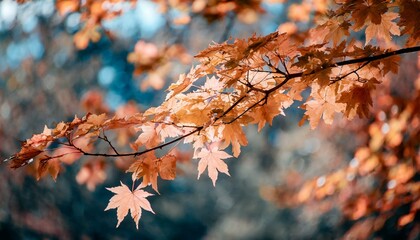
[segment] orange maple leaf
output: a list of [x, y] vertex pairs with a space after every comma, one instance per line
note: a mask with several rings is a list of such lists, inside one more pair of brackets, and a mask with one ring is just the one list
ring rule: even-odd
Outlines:
[[121, 181], [121, 186], [109, 188], [106, 189], [108, 190], [116, 194], [116, 195], [111, 198], [105, 210], [104, 211], [117, 208], [117, 216], [118, 222], [116, 227], [118, 227], [127, 214], [130, 209], [131, 216], [136, 224], [136, 228], [138, 229], [138, 224], [142, 213], [142, 209], [146, 210], [150, 212], [154, 213], [151, 207], [150, 203], [146, 198], [146, 197], [154, 195], [140, 189], [139, 185], [133, 192], [124, 184]]
[[348, 91], [342, 93], [340, 97], [337, 101], [346, 105], [345, 114], [348, 119], [352, 119], [356, 114], [360, 117], [368, 117], [369, 113], [369, 107], [373, 105], [370, 90], [366, 87], [355, 86]]
[[143, 180], [141, 184], [140, 183], [140, 187], [145, 187], [149, 184], [151, 184], [153, 189], [157, 192], [159, 193], [158, 190], [157, 180], [158, 174], [158, 168], [157, 159], [154, 153], [154, 151], [141, 155], [139, 159], [132, 164], [127, 171], [128, 172], [133, 172], [133, 179], [136, 179], [143, 178]]
[[388, 43], [391, 42], [391, 34], [399, 36], [400, 34], [400, 30], [398, 26], [395, 22], [391, 21], [399, 16], [397, 13], [390, 12], [386, 12], [388, 13], [383, 14], [381, 20], [382, 21], [378, 24], [372, 23], [368, 25], [365, 32], [366, 34], [366, 40], [365, 45], [367, 45], [374, 37], [378, 38], [383, 39]]
[[55, 182], [61, 169], [60, 162], [58, 159], [52, 158], [46, 155], [45, 156], [39, 159], [39, 161], [37, 169], [37, 180], [39, 180], [46, 175], [47, 171], [53, 179]]
[[338, 18], [331, 19], [324, 24], [325, 36], [323, 40], [326, 41], [329, 39], [333, 39], [333, 45], [336, 46], [340, 43], [341, 39], [345, 36], [349, 36], [350, 35], [349, 31], [349, 27], [352, 25], [342, 17], [338, 17]]
[[293, 102], [290, 98], [290, 97], [284, 94], [280, 93], [275, 93], [270, 97], [268, 98], [266, 103], [262, 106], [256, 107], [254, 113], [252, 116], [254, 119], [253, 123], [258, 123], [258, 131], [259, 131], [264, 127], [267, 122], [271, 125], [273, 120], [277, 115], [282, 114], [284, 115], [283, 108], [286, 108], [292, 104]]
[[222, 131], [223, 137], [224, 135], [222, 146], [221, 144], [221, 149], [223, 149], [229, 145], [230, 144], [232, 144], [233, 156], [238, 157], [241, 151], [239, 146], [246, 146], [248, 143], [246, 136], [243, 131], [241, 126], [239, 122], [232, 122], [234, 123], [224, 125], [223, 132]]
[[92, 162], [86, 164], [81, 168], [76, 176], [76, 181], [80, 184], [86, 184], [87, 187], [89, 191], [91, 191], [95, 190], [96, 186], [99, 184], [103, 183], [106, 179], [107, 176], [105, 170], [105, 161], [101, 160]]
[[171, 180], [175, 179], [176, 175], [176, 157], [173, 155], [165, 155], [165, 156], [159, 159], [160, 160], [158, 163], [159, 174], [161, 178], [167, 180]]
[[144, 145], [148, 148], [152, 148], [158, 145], [160, 142], [159, 136], [156, 130], [155, 125], [156, 124], [149, 124], [141, 126], [143, 133], [141, 133], [135, 142], [135, 144], [138, 148], [140, 145]]
[[385, 13], [387, 10], [386, 3], [385, 1], [369, 0], [365, 1], [361, 1], [359, 0], [357, 4], [353, 4], [352, 18], [355, 23], [353, 27], [357, 32], [359, 30], [370, 23], [375, 24], [379, 24], [381, 21], [381, 15]]
[[232, 156], [223, 151], [219, 151], [218, 144], [214, 143], [207, 146], [210, 149], [204, 148], [200, 150], [202, 151], [197, 154], [197, 158], [201, 158], [198, 167], [198, 179], [207, 167], [209, 177], [211, 178], [214, 186], [218, 177], [218, 171], [222, 172], [229, 176], [228, 167], [226, 163], [221, 159], [231, 158]]
[[156, 129], [157, 132], [159, 133], [161, 141], [164, 142], [166, 138], [171, 137], [176, 137], [182, 134], [182, 130], [176, 126], [164, 124], [160, 124]]
[[156, 158], [154, 151], [145, 154], [141, 156], [141, 158], [137, 160], [128, 168], [127, 172], [133, 172], [133, 179], [138, 179], [143, 178], [142, 182], [140, 187], [144, 187], [151, 184], [153, 189], [159, 194], [157, 180], [159, 174], [162, 179], [171, 180], [175, 179], [176, 173], [176, 157], [173, 155], [166, 155], [160, 158]]
[[321, 116], [326, 124], [332, 124], [335, 112], [340, 112], [344, 109], [344, 104], [336, 102], [336, 92], [332, 89], [328, 87], [323, 89], [319, 92], [313, 89], [311, 95], [314, 99], [306, 102], [305, 105], [306, 110], [305, 114], [309, 121], [312, 130], [317, 127]]

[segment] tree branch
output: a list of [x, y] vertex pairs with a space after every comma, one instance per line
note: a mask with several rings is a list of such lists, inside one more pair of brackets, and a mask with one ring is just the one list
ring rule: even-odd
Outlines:
[[[311, 75], [329, 68], [331, 68], [348, 65], [359, 63], [365, 63], [360, 66], [355, 70], [350, 72], [349, 74], [359, 70], [363, 67], [367, 65], [366, 62], [370, 63], [370, 62], [378, 60], [397, 55], [414, 52], [420, 51], [420, 46], [406, 48], [381, 54], [375, 56], [371, 56], [337, 62], [326, 66], [324, 68], [315, 70], [309, 73], [302, 72], [289, 74], [286, 68], [286, 73], [280, 72], [281, 74], [285, 74], [285, 79], [279, 84], [267, 90], [263, 91], [265, 94], [265, 96], [251, 105], [244, 111], [237, 116], [232, 120], [228, 122], [223, 122], [223, 124], [230, 124], [232, 123], [241, 117], [246, 113], [257, 106], [263, 101], [268, 99], [269, 95], [282, 87], [292, 79], [304, 76]], [[96, 153], [92, 153], [86, 152], [76, 146], [69, 140], [70, 145], [79, 151], [83, 154], [87, 156], [119, 157], [128, 156], [138, 156], [155, 150], [160, 149], [177, 142], [202, 130], [208, 127], [204, 125], [202, 126], [195, 126], [196, 129], [188, 133], [178, 137], [166, 143], [161, 144], [155, 147], [141, 151], [134, 152], [130, 153], [119, 153], [111, 146], [114, 150], [116, 154]], [[234, 109], [235, 107], [248, 97], [248, 94], [253, 91], [262, 92], [258, 89], [253, 87], [248, 90], [245, 94], [238, 99], [226, 110], [222, 114], [218, 116], [214, 119], [213, 124], [217, 121], [221, 119]], [[110, 143], [108, 139], [105, 137], [100, 139], [102, 139]]]
[[388, 52], [374, 56], [371, 56], [354, 59], [337, 62], [332, 64], [328, 65], [321, 69], [313, 70], [312, 72], [308, 73], [301, 72], [287, 75], [290, 78], [295, 78], [314, 74], [320, 71], [324, 70], [328, 68], [343, 66], [348, 65], [370, 61], [370, 62], [378, 60], [397, 55], [408, 53], [416, 52], [420, 51], [420, 46], [414, 46], [416, 47], [405, 48], [394, 51]]

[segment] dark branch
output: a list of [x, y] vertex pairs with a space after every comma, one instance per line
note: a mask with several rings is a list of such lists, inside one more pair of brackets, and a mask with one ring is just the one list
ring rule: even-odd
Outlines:
[[[257, 106], [264, 101], [266, 103], [270, 94], [281, 88], [292, 79], [300, 77], [314, 74], [325, 69], [354, 64], [359, 63], [364, 63], [356, 69], [343, 76], [346, 76], [352, 73], [355, 73], [370, 62], [386, 58], [391, 56], [420, 51], [420, 45], [415, 47], [407, 48], [394, 51], [388, 52], [374, 56], [372, 56], [338, 62], [325, 66], [321, 69], [315, 70], [309, 73], [300, 72], [298, 73], [289, 74], [286, 68], [286, 73], [282, 72], [274, 72], [276, 73], [285, 74], [285, 79], [281, 83], [270, 89], [263, 91], [266, 94], [263, 98], [254, 103], [232, 120], [222, 124], [228, 124], [232, 123]], [[83, 154], [87, 156], [119, 157], [128, 156], [138, 156], [155, 150], [160, 149], [177, 142], [206, 128], [208, 126], [202, 125], [204, 126], [196, 126], [194, 130], [188, 133], [178, 137], [168, 142], [146, 150], [129, 153], [118, 153], [106, 137], [106, 136], [100, 138], [108, 142], [116, 154], [94, 153], [86, 152], [73, 144], [70, 140], [69, 145], [75, 148]], [[212, 124], [221, 119], [234, 109], [239, 104], [248, 97], [248, 93], [255, 91], [260, 92], [261, 89], [251, 88], [243, 95], [239, 98], [226, 110], [220, 115], [215, 118]]]
[[401, 49], [394, 51], [388, 52], [374, 56], [371, 56], [354, 59], [337, 62], [332, 64], [328, 65], [321, 69], [313, 70], [312, 72], [308, 73], [301, 72], [287, 75], [290, 78], [295, 78], [304, 76], [309, 75], [311, 75], [324, 70], [328, 68], [330, 68], [348, 65], [359, 63], [367, 62], [368, 61], [370, 62], [383, 59], [389, 57], [402, 54], [416, 52], [420, 51], [420, 46], [415, 46], [417, 47], [413, 47]]

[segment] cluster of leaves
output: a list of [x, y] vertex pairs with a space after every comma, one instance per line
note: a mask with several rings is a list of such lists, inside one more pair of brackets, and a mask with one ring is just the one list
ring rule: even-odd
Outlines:
[[160, 5], [161, 10], [164, 12], [168, 11], [168, 9], [175, 9], [181, 12], [181, 15], [173, 20], [175, 24], [186, 24], [190, 22], [193, 15], [201, 15], [210, 22], [217, 21], [222, 19], [226, 17], [229, 13], [233, 13], [237, 14], [239, 19], [244, 22], [249, 23], [255, 22], [258, 18], [258, 14], [265, 12], [261, 6], [262, 0], [238, 1], [233, 0], [211, 1], [200, 0], [196, 1], [175, 1], [153, 0]]
[[122, 14], [124, 10], [126, 10], [135, 5], [136, 1], [132, 0], [115, 0], [107, 1], [109, 0], [90, 1], [68, 0], [58, 0], [56, 3], [56, 8], [61, 15], [64, 15], [76, 12], [80, 13], [81, 22], [84, 22], [84, 26], [75, 34], [74, 39], [75, 44], [78, 49], [85, 49], [89, 44], [89, 42], [96, 42], [100, 40], [102, 31], [112, 37], [111, 33], [103, 30], [102, 24], [104, 20], [111, 19]]
[[[414, 89], [403, 98], [399, 97], [392, 98], [389, 94], [376, 94], [377, 106], [375, 107], [376, 117], [374, 122], [362, 124], [351, 131], [367, 133], [367, 141], [365, 146], [361, 146], [356, 149], [353, 159], [344, 167], [329, 174], [304, 182], [296, 183], [302, 185], [298, 191], [292, 187], [297, 184], [279, 186], [274, 188], [267, 187], [262, 190], [265, 198], [281, 206], [295, 206], [321, 201], [339, 203], [327, 205], [324, 211], [337, 205], [350, 220], [361, 220], [346, 235], [352, 238], [365, 239], [382, 229], [384, 225], [391, 217], [398, 216], [398, 228], [403, 228], [414, 220], [419, 209], [420, 195], [420, 185], [418, 181], [419, 147], [420, 130], [419, 126], [420, 120], [419, 110], [420, 106], [420, 80], [419, 75], [414, 83]], [[416, 234], [414, 228], [412, 235]]]
[[[22, 143], [21, 151], [8, 159], [12, 168], [24, 167], [35, 158], [39, 160], [38, 177], [49, 171], [55, 179], [59, 171], [59, 161], [66, 157], [74, 161], [82, 156], [107, 157], [130, 157], [135, 160], [126, 170], [132, 173], [133, 185], [131, 190], [123, 184], [110, 190], [116, 194], [106, 209], [117, 208], [118, 225], [129, 211], [137, 225], [141, 215], [141, 208], [153, 212], [146, 198], [151, 195], [141, 189], [149, 185], [158, 193], [157, 178], [171, 180], [175, 178], [177, 159], [172, 149], [165, 148], [180, 143], [190, 144], [194, 150], [193, 158], [198, 159], [198, 178], [207, 169], [214, 186], [219, 172], [230, 175], [225, 159], [240, 156], [241, 147], [248, 144], [243, 128], [249, 125], [258, 125], [258, 132], [278, 115], [285, 115], [284, 111], [298, 101], [305, 112], [302, 121], [308, 120], [311, 128], [316, 128], [322, 118], [326, 124], [332, 123], [335, 113], [341, 113], [349, 119], [367, 116], [372, 102], [371, 93], [388, 73], [397, 73], [400, 54], [419, 51], [419, 24], [412, 13], [413, 9], [419, 9], [420, 5], [418, 1], [341, 1], [331, 6], [331, 11], [315, 16], [318, 26], [310, 31], [299, 33], [282, 33], [278, 31], [265, 36], [256, 36], [212, 45], [195, 56], [200, 62], [187, 73], [180, 75], [178, 81], [170, 86], [165, 100], [161, 105], [130, 116], [108, 116], [104, 114], [88, 114], [81, 118], [75, 117], [73, 121], [60, 123], [52, 129], [46, 127], [43, 133], [36, 135]], [[404, 145], [404, 141], [389, 140], [385, 133], [381, 137], [371, 135], [375, 141], [382, 141], [379, 147], [359, 150], [356, 158], [360, 167], [350, 167], [354, 174], [361, 174], [365, 171], [373, 171], [378, 165], [381, 144], [395, 144], [389, 147]], [[139, 135], [130, 143], [131, 151], [122, 153], [108, 138], [107, 133], [116, 129], [129, 129]], [[397, 115], [392, 132], [405, 130], [410, 121], [418, 121], [418, 106], [411, 106]], [[405, 48], [394, 50], [392, 36], [403, 35], [406, 39]], [[391, 165], [384, 163], [390, 170], [390, 180], [395, 178], [405, 163]], [[418, 198], [418, 184], [406, 188], [403, 194]], [[100, 142], [107, 143], [110, 152], [94, 152], [94, 145]], [[364, 33], [366, 41], [364, 45], [350, 37], [359, 32]], [[414, 150], [418, 145], [418, 128], [414, 127], [413, 138]], [[250, 9], [237, 3], [232, 10]], [[312, 195], [304, 191], [302, 203]], [[159, 56], [149, 49], [152, 59]], [[232, 149], [232, 155], [225, 151], [230, 145]], [[140, 180], [141, 184], [135, 188], [135, 180]], [[260, 1], [251, 2], [252, 7]], [[360, 218], [364, 213], [352, 218]]]
[[172, 66], [171, 61], [173, 60], [177, 60], [184, 64], [189, 64], [191, 61], [191, 56], [187, 53], [185, 48], [179, 44], [174, 44], [164, 48], [160, 50], [155, 44], [146, 42], [141, 40], [136, 43], [136, 44], [133, 52], [128, 55], [128, 62], [133, 63], [135, 67], [134, 75], [140, 75], [147, 72], [147, 77], [142, 81], [141, 85], [141, 89], [144, 90], [150, 87], [158, 90], [163, 88], [166, 82], [165, 79], [168, 73]]
[[[99, 41], [104, 34], [111, 39], [115, 38], [112, 32], [103, 27], [104, 21], [120, 16], [126, 11], [136, 6], [137, 2], [133, 0], [93, 1], [65, 0], [60, 0], [56, 2], [56, 7], [59, 13], [64, 16], [77, 12], [83, 25], [74, 36], [74, 40], [75, 46], [79, 49], [86, 49], [90, 43], [95, 43]], [[219, 21], [225, 18], [229, 12], [233, 12], [242, 21], [248, 23], [252, 23], [256, 21], [259, 13], [264, 12], [261, 6], [261, 1], [174, 1], [170, 2], [157, 0], [160, 12], [167, 15], [166, 18], [171, 18], [167, 12], [172, 11], [179, 12], [178, 16], [169, 21], [175, 25], [185, 25], [190, 23], [193, 17], [202, 16], [209, 22]], [[175, 44], [169, 44], [163, 47], [159, 47], [155, 44], [139, 40], [136, 44], [133, 52], [128, 55], [128, 62], [133, 63], [135, 67], [134, 75], [148, 74], [141, 84], [141, 89], [144, 90], [150, 87], [158, 90], [163, 88], [166, 82], [165, 80], [172, 66], [171, 62], [175, 60], [179, 61], [183, 64], [190, 64], [191, 58], [184, 47], [175, 40]]]

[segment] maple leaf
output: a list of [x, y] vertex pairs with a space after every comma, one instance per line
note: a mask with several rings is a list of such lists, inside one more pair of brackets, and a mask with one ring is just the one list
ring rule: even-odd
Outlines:
[[415, 0], [412, 1], [401, 1], [400, 20], [398, 24], [401, 27], [403, 27], [402, 34], [404, 35], [408, 35], [409, 37], [407, 41], [407, 45], [414, 45], [419, 42], [420, 36], [420, 22], [417, 17], [413, 16], [417, 16], [420, 11], [420, 2]]
[[222, 172], [229, 176], [228, 167], [222, 159], [231, 158], [232, 156], [223, 151], [219, 151], [217, 143], [213, 143], [208, 145], [208, 149], [203, 147], [200, 152], [197, 154], [197, 158], [201, 158], [198, 165], [198, 179], [207, 167], [209, 177], [211, 178], [214, 186], [218, 177], [218, 171]]
[[382, 62], [383, 68], [382, 67], [383, 75], [385, 75], [389, 72], [391, 72], [397, 74], [399, 69], [400, 56], [393, 56], [383, 60]]
[[369, 113], [369, 107], [373, 105], [371, 95], [370, 93], [371, 89], [364, 87], [355, 86], [348, 91], [341, 94], [340, 98], [336, 101], [346, 105], [345, 114], [348, 119], [352, 119], [355, 115], [356, 113], [361, 117], [367, 117]]
[[4, 161], [11, 161], [10, 163], [10, 167], [13, 168], [18, 168], [26, 165], [32, 162], [34, 157], [35, 157], [42, 153], [43, 151], [33, 147], [31, 145], [27, 146], [23, 145], [25, 146], [22, 146], [20, 152], [16, 154], [13, 155]]
[[138, 179], [143, 178], [142, 182], [140, 187], [144, 187], [151, 184], [153, 189], [159, 194], [157, 180], [159, 174], [162, 179], [171, 180], [175, 179], [176, 173], [176, 156], [169, 154], [164, 156], [160, 158], [156, 158], [153, 151], [147, 153], [143, 155], [137, 160], [131, 164], [127, 171], [128, 172], [133, 172], [133, 179]]
[[87, 133], [91, 131], [93, 135], [99, 135], [102, 125], [107, 119], [106, 114], [97, 115], [88, 113], [84, 118], [85, 122], [79, 125], [77, 131], [73, 134], [76, 136], [86, 135]]
[[74, 148], [66, 147], [62, 147], [57, 149], [53, 152], [52, 156], [54, 156], [62, 162], [66, 163], [66, 164], [70, 165], [72, 164], [83, 156], [83, 154], [78, 150]]
[[55, 137], [61, 137], [65, 136], [65, 133], [66, 135], [68, 128], [69, 130], [69, 125], [63, 122], [61, 122], [57, 124], [56, 128], [52, 130], [52, 135]]
[[224, 125], [224, 127], [222, 133], [224, 138], [223, 139], [223, 143], [220, 147], [222, 150], [230, 144], [232, 144], [233, 156], [238, 157], [241, 151], [239, 146], [246, 146], [248, 143], [247, 139], [245, 135], [239, 122], [232, 122], [234, 123]]
[[60, 162], [58, 159], [52, 158], [49, 156], [46, 155], [39, 159], [39, 161], [37, 171], [37, 180], [39, 180], [48, 172], [53, 179], [55, 182], [56, 180], [61, 168], [60, 163]]
[[157, 132], [159, 133], [161, 142], [164, 142], [166, 138], [171, 137], [176, 137], [183, 133], [178, 127], [171, 125], [164, 124], [160, 124], [156, 129]]
[[379, 24], [381, 21], [381, 15], [385, 13], [387, 10], [386, 3], [385, 1], [377, 0], [372, 0], [364, 1], [358, 0], [358, 3], [353, 5], [354, 8], [351, 14], [352, 14], [352, 18], [355, 22], [354, 26], [353, 27], [356, 31], [361, 29], [363, 26], [367, 25], [371, 22], [373, 24]]
[[154, 213], [151, 207], [150, 202], [145, 198], [154, 194], [152, 194], [140, 189], [140, 185], [132, 192], [124, 183], [120, 182], [121, 186], [109, 188], [106, 189], [108, 190], [116, 194], [116, 195], [111, 198], [105, 210], [104, 211], [117, 208], [117, 216], [118, 222], [116, 227], [118, 227], [130, 210], [131, 216], [136, 224], [136, 228], [138, 229], [138, 224], [142, 213], [142, 209]]
[[144, 145], [148, 148], [150, 148], [154, 147], [158, 145], [160, 141], [159, 136], [156, 130], [155, 125], [156, 124], [149, 124], [141, 126], [142, 131], [143, 131], [139, 136], [135, 142], [135, 144], [138, 148], [140, 145]]
[[306, 102], [305, 105], [306, 110], [305, 114], [309, 121], [311, 128], [315, 129], [317, 126], [321, 117], [322, 117], [325, 123], [330, 124], [333, 122], [334, 114], [336, 112], [341, 112], [344, 106], [343, 104], [336, 102], [336, 92], [332, 89], [330, 87], [326, 87], [319, 91], [313, 88], [311, 95], [314, 99]]
[[325, 36], [323, 40], [326, 41], [329, 39], [333, 39], [333, 45], [336, 46], [341, 40], [344, 36], [348, 36], [350, 35], [349, 31], [350, 23], [346, 21], [341, 17], [342, 18], [337, 18], [331, 19], [323, 25], [325, 32]]
[[161, 178], [167, 180], [171, 180], [175, 179], [176, 175], [176, 157], [173, 155], [165, 155], [164, 157], [160, 158], [158, 164], [159, 174]]
[[105, 161], [101, 160], [97, 161], [90, 163], [85, 164], [82, 168], [81, 168], [76, 176], [76, 181], [80, 184], [86, 184], [87, 187], [89, 191], [93, 191], [96, 187], [97, 185], [102, 183], [104, 182], [106, 178], [105, 165]]
[[382, 39], [384, 39], [387, 43], [391, 42], [391, 34], [399, 36], [400, 34], [400, 30], [398, 26], [395, 22], [391, 21], [399, 16], [397, 13], [389, 12], [387, 12], [382, 15], [381, 22], [378, 24], [374, 24], [376, 23], [369, 24], [365, 31], [366, 35], [366, 40], [365, 45], [366, 45], [375, 37]]
[[282, 108], [290, 106], [293, 102], [290, 98], [290, 97], [284, 94], [280, 93], [275, 93], [275, 94], [267, 99], [267, 102], [262, 106], [255, 108], [254, 114], [252, 116], [254, 119], [254, 123], [258, 123], [258, 131], [259, 131], [264, 127], [267, 122], [271, 125], [274, 118], [274, 117], [280, 114], [284, 114], [283, 110]]
[[130, 116], [124, 115], [126, 116], [120, 117], [116, 115], [113, 118], [108, 120], [103, 124], [105, 129], [112, 129], [123, 128], [127, 128], [131, 126], [141, 124], [144, 122], [144, 118], [141, 113], [135, 113], [134, 115]]
[[143, 178], [143, 180], [140, 186], [140, 187], [144, 187], [150, 184], [151, 184], [153, 189], [157, 192], [159, 193], [157, 184], [158, 170], [157, 158], [155, 156], [154, 151], [147, 153], [143, 155], [131, 165], [127, 171], [128, 172], [133, 172], [133, 178], [136, 179]]
[[40, 150], [44, 149], [53, 139], [53, 138], [51, 135], [52, 133], [50, 128], [49, 130], [47, 126], [44, 126], [44, 130], [43, 133], [33, 135], [32, 138], [27, 140], [25, 144], [29, 145]]
[[213, 76], [214, 77], [208, 78], [207, 78], [205, 83], [203, 87], [204, 90], [211, 91], [219, 91], [223, 88], [223, 84], [219, 81], [219, 79]]
[[170, 91], [167, 95], [165, 100], [168, 100], [178, 94], [182, 92], [186, 91], [191, 87], [192, 83], [201, 77], [204, 76], [204, 72], [200, 72], [201, 68], [200, 69], [200, 65], [199, 65], [195, 67], [192, 67], [187, 75], [183, 74], [180, 75], [178, 80], [177, 82], [170, 85], [168, 89]]

